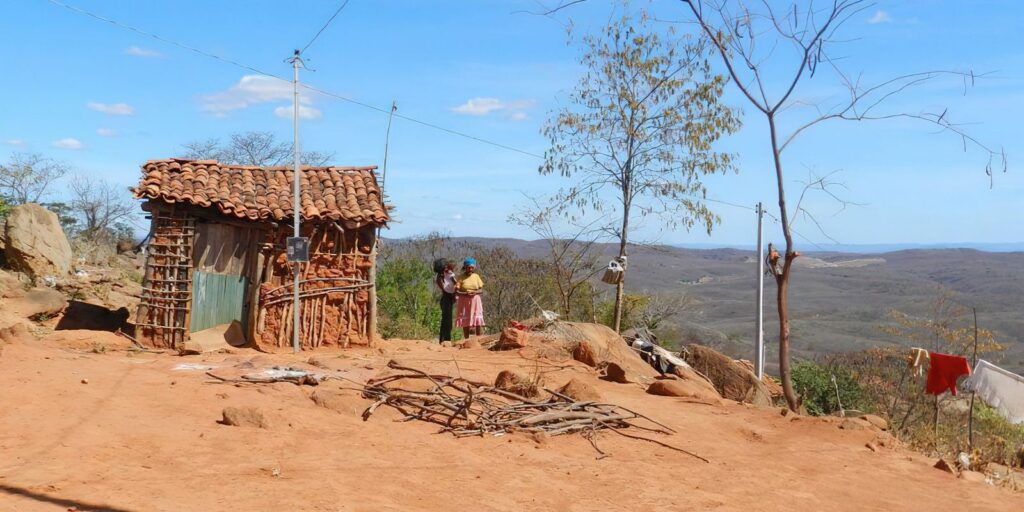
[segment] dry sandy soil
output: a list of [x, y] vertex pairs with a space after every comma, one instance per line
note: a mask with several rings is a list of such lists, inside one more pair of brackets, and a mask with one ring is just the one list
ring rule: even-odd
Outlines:
[[[707, 457], [709, 463], [652, 444], [603, 433], [596, 442], [609, 456], [602, 459], [582, 436], [566, 436], [537, 441], [522, 435], [457, 439], [422, 422], [398, 422], [398, 413], [383, 406], [366, 423], [359, 417], [367, 403], [347, 380], [330, 380], [318, 388], [285, 383], [237, 385], [213, 382], [201, 369], [174, 369], [185, 363], [233, 371], [248, 361], [256, 370], [277, 364], [305, 364], [311, 355], [270, 355], [242, 350], [196, 357], [130, 352], [112, 334], [81, 331], [5, 345], [0, 361], [0, 511], [102, 510], [151, 511], [569, 510], [1014, 510], [1024, 506], [1024, 496], [982, 483], [964, 481], [930, 466], [934, 461], [899, 448], [868, 449], [865, 444], [888, 436], [872, 429], [840, 429], [838, 420], [782, 415], [778, 409], [758, 409], [734, 403], [708, 404], [645, 394], [640, 384], [617, 384], [599, 380], [594, 370], [574, 361], [554, 362], [538, 358], [532, 349], [500, 353], [479, 349], [444, 348], [425, 342], [390, 341], [377, 348], [315, 354], [316, 360], [337, 375], [359, 382], [378, 374], [390, 359], [431, 371], [491, 380], [503, 368], [518, 367], [527, 372], [542, 372], [549, 388], [575, 377], [591, 384], [607, 401], [633, 408], [674, 427], [680, 433], [659, 439]], [[270, 420], [269, 429], [218, 424], [226, 405], [260, 408]], [[309, 396], [320, 387], [342, 395], [333, 409], [318, 406]]]

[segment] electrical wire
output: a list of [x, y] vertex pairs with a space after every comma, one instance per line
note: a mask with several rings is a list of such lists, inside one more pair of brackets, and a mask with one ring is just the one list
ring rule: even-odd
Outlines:
[[71, 11], [115, 26], [119, 28], [134, 32], [177, 47], [196, 53], [205, 57], [212, 58], [225, 63], [260, 74], [283, 80], [290, 83], [290, 80], [273, 75], [252, 67], [202, 50], [134, 27], [93, 13], [77, 7], [69, 5], [57, 0], [46, 0], [52, 4], [61, 7]]
[[[51, 4], [64, 8], [75, 13], [96, 19], [122, 29], [130, 31], [192, 52], [254, 73], [286, 82], [291, 84], [292, 80], [200, 49], [167, 38], [93, 13], [77, 7], [69, 5], [58, 0], [46, 0]], [[536, 158], [544, 158], [541, 155], [497, 142], [401, 114], [395, 113], [395, 117], [453, 135]], [[299, 84], [304, 88], [312, 91], [384, 114], [390, 114], [390, 109], [382, 108], [306, 84]]]
[[350, 0], [345, 0], [341, 5], [335, 12], [327, 21], [310, 41], [301, 49], [300, 54], [304, 54], [306, 51], [317, 39], [328, 27], [338, 15], [348, 4]]
[[[153, 39], [260, 75], [290, 83], [292, 80], [200, 49], [135, 27], [65, 3], [59, 0], [46, 0], [50, 3], [65, 9]], [[439, 125], [395, 112], [394, 117], [433, 129], [470, 140], [535, 158], [544, 159], [542, 155]], [[382, 108], [307, 84], [299, 84], [305, 89], [386, 115], [392, 114], [391, 108]], [[302, 52], [309, 48], [348, 4], [350, 0], [346, 0], [303, 49]], [[692, 196], [701, 200], [756, 212], [756, 208], [718, 199]], [[778, 221], [771, 213], [765, 212], [769, 216]]]

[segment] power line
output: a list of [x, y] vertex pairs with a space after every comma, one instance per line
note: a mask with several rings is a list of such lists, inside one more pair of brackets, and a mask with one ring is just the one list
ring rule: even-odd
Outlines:
[[[794, 234], [813, 246], [822, 251], [827, 251], [824, 247], [813, 241], [796, 230], [790, 226], [789, 230]], [[780, 220], [773, 214], [765, 210], [765, 214], [769, 216], [775, 223], [779, 224]]]
[[[402, 119], [454, 135], [486, 144], [503, 149], [519, 153], [536, 158], [543, 159], [542, 155], [537, 154], [511, 146], [486, 139], [431, 123], [426, 121], [410, 117], [396, 112], [393, 117]], [[391, 110], [372, 105], [308, 85], [303, 85], [303, 87], [312, 91], [385, 114], [389, 114]]]
[[[77, 14], [83, 15], [109, 24], [186, 50], [254, 73], [286, 82], [290, 84], [292, 80], [200, 49], [138, 28], [56, 0], [46, 0], [51, 4], [61, 7]], [[544, 159], [542, 155], [432, 123], [395, 112], [395, 117], [433, 129], [470, 140], [535, 158]], [[320, 94], [387, 115], [392, 115], [392, 110], [363, 102], [307, 84], [300, 84], [301, 87]], [[308, 49], [348, 4], [350, 0], [345, 1], [303, 49], [303, 52]], [[721, 204], [750, 211], [757, 211], [753, 207], [713, 198], [690, 196], [709, 202]], [[768, 214], [774, 219], [774, 215]]]
[[306, 51], [317, 39], [328, 27], [338, 15], [348, 4], [350, 0], [345, 0], [341, 5], [335, 12], [320, 29], [316, 34], [302, 49], [300, 53], [305, 53]]
[[289, 82], [291, 81], [265, 72], [252, 67], [202, 50], [137, 28], [93, 13], [77, 7], [66, 4], [57, 0], [46, 0], [50, 3], [79, 14], [84, 15], [120, 28], [134, 32], [157, 40], [198, 54], [203, 56], [221, 61], [243, 69]]
[[[93, 13], [77, 7], [69, 5], [58, 0], [46, 0], [52, 4], [68, 10], [112, 25], [195, 53], [254, 73], [283, 81], [290, 84], [292, 80], [265, 71], [167, 38]], [[395, 117], [437, 130], [485, 144], [537, 158], [544, 158], [541, 155], [459, 131], [401, 114], [395, 113]], [[391, 110], [382, 108], [305, 84], [300, 84], [303, 88], [384, 114], [389, 114]]]

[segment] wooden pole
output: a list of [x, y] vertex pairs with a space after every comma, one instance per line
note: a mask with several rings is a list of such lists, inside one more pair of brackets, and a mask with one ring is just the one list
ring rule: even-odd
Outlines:
[[[969, 434], [969, 448], [973, 448], [973, 429], [974, 405], [976, 393], [972, 387], [969, 414], [969, 422], [968, 426]], [[976, 365], [977, 361], [978, 341], [978, 328], [976, 307], [972, 307], [974, 323], [974, 343], [972, 361], [972, 370]]]
[[369, 282], [369, 292], [367, 311], [369, 318], [369, 324], [367, 330], [368, 342], [370, 346], [374, 346], [377, 339], [377, 302], [376, 279], [376, 265], [377, 245], [376, 230], [371, 231], [373, 237], [370, 256], [370, 264], [368, 280]]

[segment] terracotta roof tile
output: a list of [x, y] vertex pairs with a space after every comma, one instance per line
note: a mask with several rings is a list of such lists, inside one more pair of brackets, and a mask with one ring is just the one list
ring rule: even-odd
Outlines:
[[[261, 168], [246, 166], [222, 165], [215, 161], [170, 159], [149, 161], [142, 166], [142, 178], [134, 192], [136, 197], [159, 200], [171, 203], [183, 202], [202, 207], [215, 207], [223, 214], [255, 220], [284, 220], [292, 216], [292, 169], [284, 167]], [[389, 220], [374, 173], [375, 167], [304, 167], [302, 171], [301, 211], [304, 219], [325, 219], [346, 221], [361, 224], [383, 224]]]

